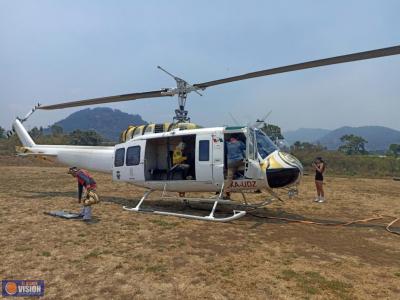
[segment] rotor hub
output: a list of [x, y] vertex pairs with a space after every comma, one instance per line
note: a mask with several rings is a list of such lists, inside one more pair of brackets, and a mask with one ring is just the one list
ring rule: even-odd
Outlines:
[[175, 117], [173, 118], [174, 122], [179, 123], [186, 123], [190, 122], [190, 118], [188, 118], [188, 112], [185, 108], [188, 93], [193, 92], [193, 91], [201, 96], [203, 95], [197, 91], [201, 89], [190, 84], [186, 81], [170, 73], [158, 65], [157, 68], [161, 70], [170, 76], [176, 81], [177, 87], [172, 89], [168, 89], [167, 94], [172, 96], [177, 95], [178, 97], [178, 109], [175, 110]]

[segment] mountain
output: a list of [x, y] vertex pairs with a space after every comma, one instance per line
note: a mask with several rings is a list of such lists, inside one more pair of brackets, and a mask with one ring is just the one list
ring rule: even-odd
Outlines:
[[292, 144], [297, 141], [314, 143], [315, 142], [332, 131], [327, 129], [311, 128], [300, 128], [296, 130], [284, 132], [283, 135], [286, 141], [290, 144]]
[[54, 125], [61, 126], [65, 132], [69, 133], [77, 129], [84, 130], [93, 130], [97, 132], [107, 139], [114, 141], [118, 141], [121, 133], [124, 130], [130, 125], [142, 125], [148, 123], [142, 119], [140, 115], [134, 115], [123, 112], [117, 109], [113, 109], [105, 107], [99, 107], [101, 108], [85, 109], [73, 113], [63, 120], [54, 123]]
[[400, 131], [385, 127], [381, 126], [373, 126], [351, 127], [346, 126], [337, 129], [330, 132], [324, 136], [318, 139], [319, 143], [331, 150], [335, 150], [342, 144], [340, 138], [344, 135], [349, 134], [353, 134], [362, 137], [369, 142], [365, 144], [366, 150], [371, 151], [387, 150], [390, 145], [395, 143], [400, 145]]

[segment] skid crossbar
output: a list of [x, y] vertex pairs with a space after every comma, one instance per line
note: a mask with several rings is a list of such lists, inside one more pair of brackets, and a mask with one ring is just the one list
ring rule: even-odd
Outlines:
[[[242, 217], [246, 214], [246, 211], [238, 210], [233, 210], [233, 215], [226, 217], [215, 217], [215, 211], [218, 203], [226, 203], [232, 201], [221, 199], [220, 197], [222, 194], [220, 193], [219, 197], [213, 199], [192, 198], [191, 200], [197, 201], [212, 202], [214, 203], [211, 211], [209, 215], [205, 216], [199, 216], [191, 214], [178, 213], [163, 211], [154, 210], [154, 209], [141, 208], [141, 206], [144, 202], [154, 190], [148, 190], [143, 196], [135, 207], [131, 207], [123, 206], [123, 209], [132, 212], [137, 212], [150, 213], [159, 215], [163, 215], [179, 217], [206, 221], [225, 222], [236, 220]], [[166, 197], [162, 197], [165, 199]]]

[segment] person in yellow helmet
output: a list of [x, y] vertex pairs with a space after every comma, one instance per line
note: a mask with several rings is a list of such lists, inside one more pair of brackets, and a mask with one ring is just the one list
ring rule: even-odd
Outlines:
[[184, 142], [180, 142], [175, 148], [173, 152], [173, 165], [177, 165], [186, 162], [187, 158], [188, 157], [184, 156], [184, 152], [186, 145]]
[[[173, 166], [170, 171], [169, 173], [172, 174], [176, 172], [181, 172], [182, 174], [182, 179], [186, 180], [187, 178], [188, 180], [192, 179], [190, 175], [189, 177], [188, 174], [190, 169], [190, 165], [187, 162], [188, 159], [186, 155], [185, 157], [185, 152], [186, 145], [184, 142], [180, 142], [175, 148], [173, 152], [173, 155], [172, 160]], [[185, 192], [179, 192], [179, 197], [183, 197], [185, 196]]]
[[180, 142], [175, 148], [173, 152], [173, 160], [172, 158], [173, 164], [173, 168], [170, 170], [174, 172], [181, 171], [183, 179], [188, 179], [187, 177], [190, 167], [190, 166], [187, 162], [187, 158], [185, 155], [185, 151], [186, 145], [184, 142]]

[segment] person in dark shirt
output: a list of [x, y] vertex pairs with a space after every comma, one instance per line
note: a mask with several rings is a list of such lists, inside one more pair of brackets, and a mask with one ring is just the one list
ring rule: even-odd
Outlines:
[[323, 186], [323, 182], [324, 178], [323, 176], [326, 168], [326, 164], [322, 158], [321, 157], [317, 157], [313, 163], [313, 166], [315, 170], [315, 183], [317, 192], [317, 196], [315, 200], [313, 201], [320, 203], [321, 203], [325, 202], [325, 198]]
[[83, 202], [83, 206], [80, 214], [85, 222], [91, 222], [92, 210], [91, 206], [99, 202], [99, 198], [95, 192], [96, 188], [96, 183], [92, 176], [85, 170], [75, 167], [71, 167], [67, 173], [70, 174], [77, 179], [78, 185], [78, 200], [80, 204], [82, 201], [82, 196], [84, 188], [85, 190], [85, 196]]

